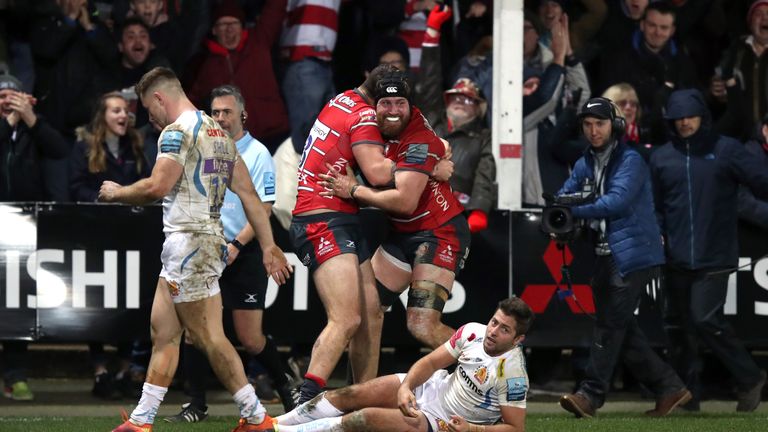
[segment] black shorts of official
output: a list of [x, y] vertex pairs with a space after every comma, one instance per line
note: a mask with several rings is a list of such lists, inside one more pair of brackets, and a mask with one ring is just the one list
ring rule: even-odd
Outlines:
[[262, 261], [262, 253], [257, 241], [255, 239], [244, 246], [233, 263], [225, 268], [219, 281], [224, 307], [234, 310], [263, 310], [265, 306], [265, 299], [268, 283], [268, 277]]
[[431, 264], [452, 271], [456, 276], [464, 266], [470, 250], [471, 237], [466, 218], [463, 214], [459, 214], [438, 228], [431, 230], [425, 230], [408, 233], [392, 231], [387, 239], [380, 246], [391, 256], [408, 265]]
[[326, 261], [336, 256], [347, 253], [356, 254], [360, 263], [370, 258], [371, 255], [357, 215], [339, 212], [329, 212], [305, 216], [294, 216], [289, 231], [290, 239], [297, 255], [301, 260], [303, 264], [313, 271]]

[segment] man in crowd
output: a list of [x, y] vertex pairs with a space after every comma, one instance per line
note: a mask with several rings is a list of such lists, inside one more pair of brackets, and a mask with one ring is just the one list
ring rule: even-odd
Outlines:
[[664, 261], [664, 257], [659, 228], [655, 219], [651, 184], [647, 167], [641, 155], [618, 140], [624, 134], [624, 121], [619, 108], [608, 99], [592, 98], [582, 108], [579, 117], [583, 134], [590, 145], [589, 150], [577, 161], [572, 174], [558, 194], [588, 192], [592, 194], [590, 202], [571, 207], [572, 216], [588, 221], [596, 258], [592, 287], [596, 310], [596, 324], [584, 381], [580, 383], [576, 392], [561, 396], [560, 405], [577, 417], [593, 417], [604, 403], [617, 362], [621, 356], [635, 377], [656, 395], [656, 408], [645, 413], [652, 416], [665, 416], [677, 406], [691, 400], [691, 394], [671, 367], [654, 352], [638, 324], [634, 314], [641, 295]]
[[[242, 204], [237, 196], [231, 191], [227, 191], [221, 211], [221, 216], [227, 248], [227, 265], [220, 280], [223, 306], [231, 312], [235, 331], [238, 339], [248, 354], [264, 365], [276, 386], [286, 412], [294, 407], [285, 367], [281, 361], [274, 342], [263, 334], [262, 325], [268, 277], [261, 265], [262, 253], [254, 239], [255, 232], [248, 223]], [[230, 84], [215, 88], [211, 95], [211, 115], [234, 141], [238, 151], [248, 169], [249, 175], [268, 216], [275, 196], [275, 174], [271, 156], [265, 146], [249, 134], [244, 128], [248, 115], [243, 97], [238, 88]], [[171, 422], [197, 422], [207, 419], [206, 391], [208, 363], [204, 353], [194, 348], [192, 342], [186, 337], [183, 356], [185, 377], [189, 385], [188, 393], [191, 397], [191, 402], [183, 404], [181, 412], [164, 420]]]
[[220, 213], [227, 187], [237, 194], [243, 205], [248, 221], [263, 252], [263, 262], [268, 274], [279, 283], [284, 283], [291, 270], [283, 253], [274, 243], [267, 215], [255, 190], [247, 169], [233, 142], [214, 120], [196, 109], [186, 96], [177, 77], [169, 68], [155, 68], [146, 74], [136, 86], [136, 91], [152, 119], [164, 128], [160, 138], [158, 159], [150, 177], [127, 186], [105, 181], [99, 193], [99, 200], [141, 205], [163, 198], [165, 240], [162, 256], [163, 265], [158, 282], [151, 317], [153, 351], [140, 401], [131, 414], [114, 432], [151, 431], [157, 411], [173, 378], [177, 365], [182, 334], [185, 330], [197, 347], [205, 352], [215, 372], [238, 406], [241, 419], [235, 431], [271, 430], [271, 420], [248, 382], [238, 354], [224, 334], [222, 322], [222, 306], [218, 280], [225, 265], [227, 248], [220, 219]]
[[[525, 428], [526, 402], [528, 382], [522, 343], [534, 317], [533, 312], [520, 298], [514, 297], [501, 301], [488, 324], [468, 323], [457, 330], [450, 339], [414, 364], [406, 374], [389, 375], [358, 385], [321, 394], [311, 401], [276, 419], [275, 430], [280, 432], [371, 431], [418, 431], [522, 432]], [[455, 371], [449, 374], [444, 368], [457, 364]]]
[[758, 407], [766, 377], [765, 371], [758, 367], [724, 316], [729, 273], [736, 270], [738, 264], [737, 205], [739, 184], [748, 186], [757, 198], [768, 199], [768, 172], [758, 159], [745, 150], [741, 142], [712, 132], [710, 115], [702, 94], [697, 90], [679, 90], [670, 95], [665, 114], [674, 133], [671, 140], [652, 154], [650, 164], [654, 187], [655, 207], [666, 249], [667, 259], [664, 291], [666, 295], [665, 325], [670, 341], [672, 363], [693, 393], [694, 399], [685, 407], [698, 412], [701, 395], [700, 373], [703, 366], [698, 354], [698, 339], [702, 340], [733, 376], [737, 389], [737, 411], [750, 412]]
[[412, 335], [431, 348], [439, 347], [455, 331], [441, 322], [442, 310], [450, 294], [456, 274], [462, 269], [469, 252], [470, 234], [462, 206], [453, 195], [449, 184], [430, 178], [438, 162], [447, 152], [445, 145], [429, 126], [419, 109], [410, 104], [410, 87], [403, 72], [393, 71], [382, 77], [375, 87], [377, 121], [382, 134], [388, 141], [387, 156], [395, 162], [394, 172], [395, 188], [380, 190], [358, 184], [351, 171], [330, 170], [329, 175], [319, 175], [324, 181], [321, 185], [330, 189], [320, 195], [341, 197], [350, 202], [374, 206], [383, 209], [389, 214], [393, 230], [371, 259], [383, 308], [391, 306], [400, 293], [410, 286], [407, 313], [408, 328]]

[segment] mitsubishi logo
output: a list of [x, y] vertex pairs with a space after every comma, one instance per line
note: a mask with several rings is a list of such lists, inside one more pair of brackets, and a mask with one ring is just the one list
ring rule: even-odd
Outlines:
[[318, 250], [321, 250], [327, 247], [331, 246], [331, 243], [323, 237], [321, 237], [318, 246]]

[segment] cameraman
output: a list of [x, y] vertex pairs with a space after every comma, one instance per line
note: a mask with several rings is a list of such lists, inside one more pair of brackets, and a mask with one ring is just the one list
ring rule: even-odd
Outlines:
[[677, 406], [690, 400], [691, 394], [671, 367], [659, 358], [638, 326], [634, 313], [642, 293], [664, 258], [660, 232], [655, 217], [649, 171], [641, 155], [616, 139], [624, 134], [624, 120], [618, 107], [606, 98], [592, 98], [584, 104], [578, 118], [583, 133], [590, 146], [576, 163], [572, 174], [557, 195], [592, 192], [595, 199], [588, 203], [571, 207], [573, 217], [586, 220], [595, 240], [596, 259], [592, 287], [596, 310], [596, 324], [585, 377], [574, 394], [563, 395], [560, 400], [561, 407], [579, 417], [592, 417], [604, 402], [615, 367], [621, 355], [635, 377], [656, 395], [656, 407], [645, 413], [652, 416], [666, 416]]

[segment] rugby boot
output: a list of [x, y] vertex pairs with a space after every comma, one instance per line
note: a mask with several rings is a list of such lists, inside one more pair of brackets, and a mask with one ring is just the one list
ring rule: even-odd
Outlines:
[[265, 414], [264, 420], [258, 424], [247, 423], [247, 419], [243, 418], [240, 419], [237, 427], [232, 430], [232, 432], [241, 432], [258, 431], [275, 432], [274, 419], [268, 415]]
[[125, 410], [121, 410], [121, 416], [123, 423], [111, 431], [114, 432], [152, 432], [153, 425], [149, 424], [137, 425], [131, 422], [127, 413]]

